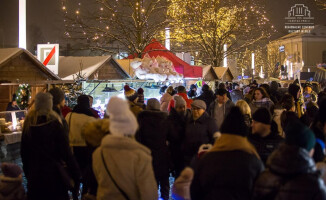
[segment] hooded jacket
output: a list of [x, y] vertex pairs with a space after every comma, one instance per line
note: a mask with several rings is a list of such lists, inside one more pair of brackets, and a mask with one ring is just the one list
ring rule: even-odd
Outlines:
[[212, 149], [207, 153], [202, 156], [199, 160], [198, 166], [195, 170], [195, 175], [191, 185], [191, 200], [213, 200], [217, 199], [230, 200], [250, 200], [252, 196], [252, 190], [255, 180], [264, 168], [254, 147], [248, 141], [246, 137], [232, 134], [222, 134], [221, 137], [216, 140]]
[[323, 181], [320, 177], [320, 173], [316, 169], [315, 164], [313, 160], [305, 149], [295, 146], [286, 144], [282, 144], [277, 150], [272, 153], [267, 162], [267, 169], [260, 175], [255, 184], [254, 191], [254, 200], [268, 200], [294, 199], [299, 200], [314, 199], [319, 200], [326, 199], [326, 188]]
[[93, 170], [98, 183], [97, 198], [99, 200], [105, 200], [109, 199], [120, 200], [126, 200], [120, 192], [111, 179], [106, 170], [102, 160], [101, 151], [103, 152], [105, 163], [115, 181], [124, 192], [126, 193], [130, 200], [151, 200], [158, 199], [157, 185], [154, 177], [151, 154], [150, 150], [133, 139], [127, 137], [116, 135], [106, 135], [103, 139], [100, 147], [96, 149], [93, 155]]
[[24, 200], [25, 198], [25, 191], [22, 184], [22, 178], [20, 177], [13, 178], [11, 177], [0, 176], [0, 199], [3, 200]]

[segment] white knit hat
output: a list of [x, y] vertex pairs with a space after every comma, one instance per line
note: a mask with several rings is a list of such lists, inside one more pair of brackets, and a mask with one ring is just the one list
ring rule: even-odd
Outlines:
[[135, 134], [138, 127], [138, 124], [136, 118], [129, 108], [129, 104], [124, 100], [118, 97], [111, 97], [106, 110], [109, 115], [110, 123], [109, 127], [111, 135], [119, 135], [123, 136], [127, 135], [128, 136], [133, 135]]

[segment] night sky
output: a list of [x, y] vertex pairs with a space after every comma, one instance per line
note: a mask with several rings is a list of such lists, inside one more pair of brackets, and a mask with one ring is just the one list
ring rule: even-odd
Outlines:
[[[63, 39], [64, 27], [63, 17], [61, 11], [61, 0], [27, 0], [27, 40], [28, 50], [35, 54], [36, 46], [39, 43], [59, 43], [61, 47], [66, 45], [67, 41]], [[272, 23], [276, 28], [278, 32], [273, 37], [273, 39], [280, 37], [288, 33], [284, 29], [285, 17], [287, 17], [287, 13], [294, 4], [305, 4], [310, 10], [312, 15], [315, 19], [315, 25], [320, 24], [326, 25], [326, 10], [321, 10], [316, 5], [313, 0], [266, 0], [266, 6], [267, 14]], [[0, 48], [7, 47], [18, 47], [18, 0], [0, 0]], [[79, 2], [75, 0], [70, 1]]]

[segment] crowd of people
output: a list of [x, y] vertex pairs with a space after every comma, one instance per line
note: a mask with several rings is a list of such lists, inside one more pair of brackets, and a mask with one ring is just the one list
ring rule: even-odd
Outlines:
[[[255, 81], [247, 86], [237, 84], [220, 83], [214, 91], [206, 84], [199, 88], [192, 84], [188, 93], [184, 86], [162, 88], [162, 96], [160, 100], [153, 98], [144, 101], [144, 91], [140, 87], [137, 91], [125, 84], [124, 90], [125, 98], [111, 97], [108, 103], [104, 120], [99, 118], [97, 112], [91, 108], [93, 98], [84, 94], [78, 97], [77, 105], [70, 111], [65, 105], [65, 96], [62, 90], [55, 88], [46, 93], [38, 93], [35, 98], [35, 105], [29, 110], [24, 123], [21, 146], [23, 170], [27, 180], [26, 196], [21, 185], [22, 171], [15, 164], [3, 163], [1, 168], [4, 175], [0, 178], [0, 199], [30, 200], [45, 199], [54, 200], [75, 199], [95, 199], [102, 200], [109, 199], [122, 200], [126, 199], [155, 200], [159, 198], [169, 200], [171, 195], [174, 200], [251, 199], [326, 199], [326, 179], [325, 146], [326, 124], [326, 90], [314, 91], [309, 83], [305, 84], [304, 91], [298, 81], [293, 82], [288, 88], [280, 88], [277, 82], [259, 85]], [[170, 176], [176, 178], [171, 189], [169, 180]]]

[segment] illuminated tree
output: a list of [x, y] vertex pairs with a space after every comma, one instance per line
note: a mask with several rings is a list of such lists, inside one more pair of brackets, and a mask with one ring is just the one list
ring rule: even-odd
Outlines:
[[326, 10], [326, 0], [316, 0], [314, 1], [318, 4], [317, 5], [321, 7], [321, 9]]
[[[243, 50], [246, 47], [264, 39], [269, 38], [274, 29], [269, 23], [264, 10], [260, 5], [262, 1], [254, 0], [171, 0], [167, 11], [168, 15], [171, 19], [170, 27], [172, 32], [171, 37], [176, 43], [180, 43], [197, 52], [202, 61], [213, 66], [220, 66], [224, 56], [230, 55], [237, 51]], [[229, 47], [226, 53], [223, 52], [223, 47], [225, 43]]]
[[146, 45], [148, 45], [158, 32], [165, 29], [167, 23], [166, 14], [166, 4], [165, 0], [100, 0], [86, 1], [77, 5], [71, 4], [67, 5], [67, 0], [62, 1], [62, 9], [65, 15], [66, 29], [65, 36], [68, 38], [81, 40], [85, 41], [89, 44], [88, 48], [116, 53], [121, 51], [125, 51], [130, 54], [140, 54]]
[[266, 77], [272, 77], [277, 78], [279, 74], [280, 66], [276, 66], [280, 61], [279, 62], [279, 57], [278, 48], [273, 47], [269, 48], [268, 49], [266, 45], [262, 46], [257, 46], [252, 50], [251, 50], [247, 48], [243, 51], [239, 53], [238, 54], [237, 60], [237, 64], [239, 71], [239, 73], [241, 73], [243, 68], [245, 74], [252, 76], [252, 68], [251, 64], [252, 60], [252, 53], [256, 54], [255, 55], [255, 76], [258, 76], [260, 72], [262, 65], [265, 76]]

